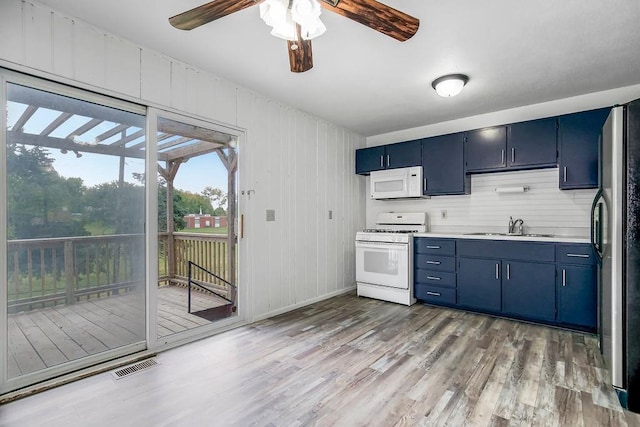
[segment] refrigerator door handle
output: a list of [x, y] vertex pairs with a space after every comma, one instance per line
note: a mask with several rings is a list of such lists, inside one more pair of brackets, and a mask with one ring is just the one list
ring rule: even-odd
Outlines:
[[590, 240], [597, 257], [601, 260], [602, 258], [601, 231], [600, 229], [601, 225], [602, 218], [595, 218], [596, 210], [598, 205], [602, 199], [602, 189], [599, 189], [594, 198], [591, 208], [591, 227]]

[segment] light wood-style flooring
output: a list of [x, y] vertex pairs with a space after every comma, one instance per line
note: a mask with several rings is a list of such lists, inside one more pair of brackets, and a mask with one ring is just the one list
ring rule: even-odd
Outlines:
[[637, 415], [623, 412], [607, 379], [595, 336], [419, 304], [409, 307], [363, 298], [350, 293], [157, 355], [158, 366], [116, 381], [108, 372], [1, 406], [0, 424], [4, 426], [207, 426], [442, 426], [616, 426], [639, 425]]
[[[127, 293], [68, 305], [44, 308], [9, 315], [8, 320], [9, 348], [8, 373], [10, 378], [67, 362], [140, 341], [145, 340], [145, 306], [144, 295], [137, 293]], [[207, 320], [187, 312], [187, 288], [175, 286], [158, 287], [158, 336], [162, 337], [211, 323]], [[199, 292], [192, 292], [192, 311], [202, 310], [226, 303], [225, 301], [215, 296]]]

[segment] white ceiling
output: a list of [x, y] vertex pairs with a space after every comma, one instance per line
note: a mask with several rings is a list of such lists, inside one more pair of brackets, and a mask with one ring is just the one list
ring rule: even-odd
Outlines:
[[[289, 71], [286, 42], [269, 35], [269, 29], [260, 18], [258, 6], [249, 8], [188, 32], [172, 28], [166, 18], [207, 2], [202, 0], [111, 0], [107, 1], [39, 0], [44, 4], [138, 44], [158, 51], [367, 136], [640, 83], [640, 0], [527, 0], [449, 0], [382, 0], [387, 4], [420, 19], [420, 27], [414, 38], [402, 43], [345, 18], [324, 10], [322, 16], [328, 32], [313, 41], [314, 69], [298, 75]], [[448, 73], [464, 73], [470, 76], [469, 84], [459, 96], [449, 99], [439, 98], [431, 88], [433, 79]]]

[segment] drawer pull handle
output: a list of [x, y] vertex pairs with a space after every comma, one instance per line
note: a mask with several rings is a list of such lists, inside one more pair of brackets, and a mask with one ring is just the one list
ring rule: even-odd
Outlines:
[[427, 264], [438, 265], [442, 264], [441, 263], [440, 261], [426, 261]]
[[440, 281], [441, 279], [440, 277], [432, 276], [427, 276], [427, 279], [431, 280], [435, 280]]
[[577, 254], [567, 253], [566, 256], [569, 257], [585, 258], [589, 258], [591, 256], [587, 254]]
[[428, 249], [439, 249], [442, 247], [438, 246], [433, 246], [429, 245], [425, 247]]
[[437, 292], [432, 292], [428, 291], [427, 294], [427, 295], [434, 296], [441, 296], [441, 294]]

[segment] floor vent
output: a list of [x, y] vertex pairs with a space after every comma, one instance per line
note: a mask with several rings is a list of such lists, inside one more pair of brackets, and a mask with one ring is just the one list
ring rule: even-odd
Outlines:
[[147, 359], [129, 366], [124, 367], [112, 372], [113, 377], [116, 379], [121, 379], [134, 374], [141, 371], [146, 370], [158, 365], [155, 359]]

